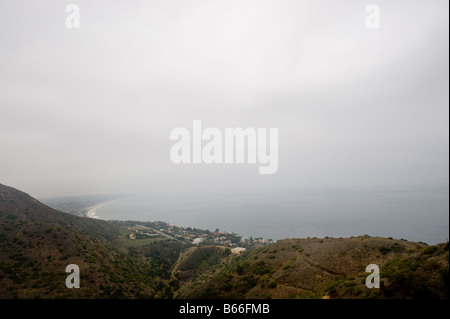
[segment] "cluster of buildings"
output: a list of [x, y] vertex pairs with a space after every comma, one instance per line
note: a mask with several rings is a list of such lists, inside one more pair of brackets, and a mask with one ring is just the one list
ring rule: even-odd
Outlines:
[[[271, 243], [273, 241], [260, 238], [245, 238], [237, 234], [220, 231], [217, 229], [214, 231], [205, 230], [189, 227], [180, 226], [163, 222], [140, 222], [130, 229], [134, 229], [134, 233], [129, 235], [129, 239], [134, 239], [147, 238], [151, 236], [164, 236], [182, 241], [188, 243], [196, 245], [217, 245], [229, 247], [236, 252], [241, 252], [248, 248], [257, 248]], [[139, 230], [135, 228], [139, 226]]]

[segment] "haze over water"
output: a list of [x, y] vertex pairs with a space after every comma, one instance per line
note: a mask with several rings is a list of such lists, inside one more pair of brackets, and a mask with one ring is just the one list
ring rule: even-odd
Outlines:
[[[380, 28], [372, 28], [366, 23], [373, 18], [364, 1], [303, 0], [299, 1], [221, 0], [126, 1], [112, 0], [79, 0], [80, 28], [67, 28], [67, 5], [58, 0], [36, 1], [0, 1], [0, 155], [0, 183], [25, 191], [36, 198], [83, 196], [102, 194], [144, 194], [97, 209], [97, 215], [105, 219], [161, 220], [176, 224], [211, 229], [216, 228], [248, 236], [277, 239], [289, 237], [379, 235], [433, 243], [448, 240], [449, 130], [449, 0], [379, 1]], [[184, 128], [193, 133], [195, 120], [200, 120], [203, 128], [214, 128], [221, 132], [228, 128], [278, 129], [278, 171], [273, 175], [260, 175], [257, 163], [227, 164], [174, 164], [169, 153], [176, 142], [169, 138], [173, 129]], [[448, 185], [444, 187], [427, 187], [423, 185]]]
[[272, 193], [222, 195], [218, 194], [190, 195], [142, 195], [121, 200], [96, 210], [96, 214], [103, 219], [155, 221], [159, 220], [180, 225], [213, 230], [217, 228], [224, 231], [233, 232], [246, 236], [270, 238], [275, 240], [296, 237], [344, 237], [364, 235], [391, 237], [424, 242], [431, 244], [447, 241], [449, 237], [449, 197], [447, 185], [423, 188], [357, 189], [343, 188], [306, 190]]

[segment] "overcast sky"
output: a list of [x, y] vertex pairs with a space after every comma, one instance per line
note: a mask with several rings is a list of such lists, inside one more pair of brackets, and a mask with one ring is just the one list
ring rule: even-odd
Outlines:
[[[194, 192], [229, 192], [272, 191], [313, 187], [351, 187], [438, 184], [448, 184], [449, 168], [449, 50], [448, 0], [397, 1], [325, 0], [300, 1], [271, 0], [85, 1], [32, 1], [0, 0], [0, 182], [23, 190], [37, 197], [111, 193]], [[170, 132], [175, 126], [191, 129], [194, 119], [201, 119], [203, 127], [279, 128], [279, 169], [275, 175], [258, 175], [258, 164], [174, 165], [170, 159]], [[380, 29], [366, 28], [366, 6], [373, 1], [380, 7]], [[66, 29], [66, 6], [75, 2], [80, 8], [80, 29]]]

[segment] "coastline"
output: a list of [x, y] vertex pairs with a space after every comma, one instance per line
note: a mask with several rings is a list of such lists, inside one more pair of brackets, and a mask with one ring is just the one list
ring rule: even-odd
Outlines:
[[102, 219], [101, 217], [96, 214], [96, 210], [102, 207], [109, 205], [125, 198], [118, 198], [120, 199], [116, 199], [99, 203], [84, 209], [81, 215], [85, 217], [96, 219]]

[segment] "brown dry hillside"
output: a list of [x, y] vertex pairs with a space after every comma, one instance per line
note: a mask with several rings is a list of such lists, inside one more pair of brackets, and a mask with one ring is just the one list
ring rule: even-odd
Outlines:
[[[390, 298], [406, 298], [415, 297], [448, 298], [448, 243], [435, 246], [401, 240], [363, 236], [350, 238], [296, 239], [286, 239], [264, 248], [247, 254], [233, 261], [223, 262], [214, 272], [196, 277], [182, 286], [179, 292], [178, 298]], [[376, 264], [380, 267], [381, 277], [381, 289], [368, 289], [365, 285], [365, 280], [368, 275], [365, 270], [368, 264]]]

